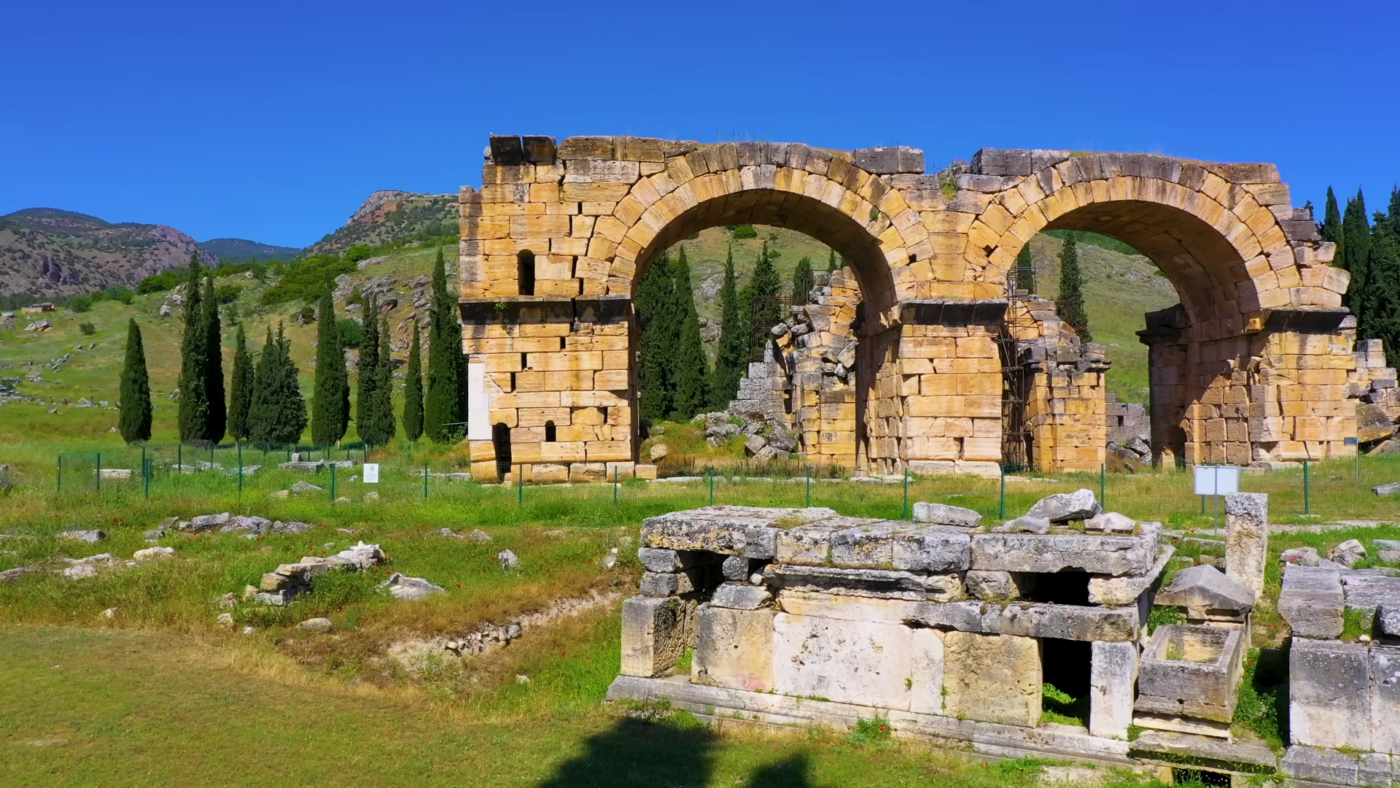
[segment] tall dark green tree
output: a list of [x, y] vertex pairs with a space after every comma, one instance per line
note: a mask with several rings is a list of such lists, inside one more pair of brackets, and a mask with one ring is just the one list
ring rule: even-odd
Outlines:
[[403, 421], [405, 436], [410, 442], [415, 442], [423, 435], [424, 397], [421, 362], [420, 333], [416, 318], [413, 323], [413, 335], [411, 343], [404, 389], [404, 398]]
[[373, 393], [376, 400], [373, 412], [375, 419], [374, 432], [382, 444], [387, 444], [392, 441], [396, 430], [396, 422], [392, 404], [392, 373], [393, 367], [390, 344], [391, 338], [387, 317], [383, 317], [377, 332], [380, 344], [378, 363], [375, 371], [376, 379]]
[[1031, 245], [1028, 241], [1017, 255], [1015, 266], [1015, 280], [1017, 288], [1024, 290], [1033, 295], [1036, 290], [1035, 272]]
[[312, 407], [311, 428], [312, 443], [317, 446], [333, 446], [345, 435], [350, 417], [349, 394], [349, 380], [339, 326], [335, 314], [331, 286], [328, 280], [322, 290], [319, 303], [315, 379]]
[[357, 390], [355, 420], [360, 439], [372, 446], [382, 445], [388, 440], [379, 430], [383, 418], [376, 412], [381, 400], [376, 391], [379, 384], [380, 344], [377, 300], [372, 296], [365, 299], [362, 321], [363, 333], [357, 370]]
[[231, 436], [238, 441], [247, 440], [251, 434], [250, 412], [254, 382], [254, 369], [251, 357], [247, 348], [244, 326], [240, 323], [237, 330], [235, 342], [228, 411], [228, 429]]
[[206, 275], [203, 302], [203, 312], [205, 351], [205, 393], [209, 403], [208, 417], [204, 439], [217, 445], [226, 435], [227, 415], [224, 373], [222, 362], [222, 333], [218, 302], [215, 292], [213, 273]]
[[812, 263], [810, 259], [804, 256], [798, 262], [794, 270], [792, 282], [792, 298], [794, 304], [806, 303], [808, 294], [812, 287]]
[[837, 272], [844, 264], [844, 258], [838, 264], [838, 258], [833, 248], [829, 251], [828, 272]]
[[1335, 195], [1330, 185], [1327, 190], [1324, 212], [1324, 220], [1319, 226], [1319, 232], [1323, 240], [1331, 242], [1338, 245], [1338, 252], [1335, 259], [1340, 260], [1341, 256], [1341, 246], [1343, 242], [1342, 225], [1342, 218]]
[[151, 439], [152, 407], [147, 366], [140, 329], [133, 317], [129, 322], [123, 369], [120, 376], [120, 400], [119, 431], [126, 444], [142, 443]]
[[635, 305], [639, 320], [641, 337], [639, 381], [639, 415], [646, 420], [660, 421], [673, 412], [673, 383], [671, 373], [674, 368], [673, 360], [679, 340], [681, 315], [677, 314], [673, 282], [673, 268], [666, 253], [662, 252], [653, 262], [642, 278], [637, 290]]
[[721, 309], [721, 330], [715, 365], [709, 390], [711, 410], [725, 410], [737, 394], [740, 381], [746, 371], [749, 329], [739, 299], [736, 275], [731, 245], [726, 259], [723, 282], [720, 293]]
[[1373, 231], [1368, 270], [1372, 283], [1373, 299], [1371, 307], [1370, 333], [1360, 336], [1382, 340], [1389, 366], [1400, 366], [1400, 188], [1394, 188], [1391, 194], [1387, 214], [1378, 214]]
[[1371, 230], [1366, 212], [1363, 192], [1359, 188], [1357, 196], [1347, 202], [1342, 222], [1343, 239], [1341, 266], [1350, 272], [1351, 278], [1344, 301], [1357, 319], [1359, 336], [1368, 336], [1369, 308], [1372, 294], [1368, 289], [1370, 284], [1368, 270], [1370, 255]]
[[1071, 232], [1066, 235], [1060, 256], [1061, 264], [1060, 290], [1056, 308], [1057, 314], [1064, 322], [1074, 328], [1083, 342], [1093, 342], [1086, 310], [1083, 289], [1084, 282], [1077, 251], [1077, 235]]
[[306, 407], [298, 383], [298, 370], [290, 356], [290, 343], [280, 323], [275, 339], [269, 326], [264, 347], [256, 369], [256, 384], [250, 409], [251, 439], [260, 445], [282, 445], [299, 441], [307, 425]]
[[706, 387], [708, 382], [707, 360], [701, 339], [699, 321], [685, 248], [681, 246], [674, 266], [673, 285], [674, 308], [680, 316], [678, 343], [673, 356], [673, 418], [685, 422], [704, 410], [708, 400]]
[[442, 253], [439, 247], [432, 280], [432, 303], [430, 315], [428, 380], [424, 412], [424, 430], [434, 443], [454, 442], [463, 431], [459, 425], [464, 419], [464, 406], [461, 394], [462, 380], [462, 336], [456, 296], [448, 289]]
[[750, 331], [749, 359], [762, 358], [765, 345], [770, 337], [769, 330], [783, 319], [780, 299], [782, 282], [771, 257], [765, 240], [758, 258], [752, 278], [745, 288], [741, 301], [748, 311], [748, 320]]
[[200, 265], [197, 251], [191, 257], [185, 297], [186, 297], [181, 345], [181, 370], [178, 382], [180, 397], [178, 407], [178, 434], [181, 442], [203, 441], [208, 433], [209, 403], [207, 392], [207, 341], [205, 337], [205, 319], [200, 288]]

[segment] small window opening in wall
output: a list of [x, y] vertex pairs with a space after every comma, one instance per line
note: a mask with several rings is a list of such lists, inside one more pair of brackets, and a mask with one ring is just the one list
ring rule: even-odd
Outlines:
[[566, 349], [566, 337], [559, 337], [559, 349], [562, 351]]
[[533, 296], [535, 289], [535, 254], [528, 250], [523, 250], [517, 254], [518, 264], [518, 290], [520, 295]]
[[557, 431], [555, 423], [552, 420], [545, 423], [545, 442], [556, 442]]
[[601, 408], [601, 413], [604, 424], [608, 423], [609, 408], [605, 406]]
[[521, 352], [521, 366], [522, 370], [528, 369], [528, 362], [527, 353]]
[[516, 389], [516, 373], [511, 371], [510, 376], [510, 391], [515, 393]]
[[1231, 774], [1192, 769], [1172, 767], [1172, 784], [1181, 785], [1222, 786], [1228, 787], [1232, 785], [1232, 778]]

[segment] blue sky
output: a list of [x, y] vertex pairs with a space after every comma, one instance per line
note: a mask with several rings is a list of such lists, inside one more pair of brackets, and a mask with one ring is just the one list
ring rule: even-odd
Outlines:
[[987, 146], [1149, 151], [1208, 160], [1275, 162], [1293, 188], [1294, 204], [1321, 203], [1329, 183], [1346, 195], [1364, 186], [1371, 209], [1381, 208], [1400, 173], [1398, 7], [1390, 3], [1209, 2], [923, 3], [479, 3], [242, 2], [238, 3], [70, 2], [16, 3], [5, 10], [0, 129], [0, 214], [31, 206], [64, 207], [109, 219], [170, 224], [200, 239], [235, 237], [301, 247], [340, 226], [371, 190], [449, 192], [480, 181], [481, 152], [491, 132], [797, 141], [839, 149], [904, 143], [925, 149], [931, 169]]

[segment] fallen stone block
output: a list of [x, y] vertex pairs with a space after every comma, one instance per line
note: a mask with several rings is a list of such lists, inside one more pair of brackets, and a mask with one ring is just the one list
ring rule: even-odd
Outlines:
[[157, 546], [135, 551], [133, 555], [133, 559], [139, 562], [154, 560], [158, 560], [175, 556], [175, 552], [174, 548]]
[[321, 633], [330, 632], [333, 628], [333, 623], [329, 618], [319, 617], [305, 620], [299, 624], [299, 628], [305, 631], [317, 633]]
[[1133, 604], [1146, 592], [1159, 582], [1168, 564], [1174, 555], [1175, 547], [1170, 545], [1161, 546], [1157, 559], [1147, 573], [1138, 576], [1108, 577], [1091, 576], [1089, 582], [1089, 601], [1094, 605], [1117, 606]]
[[1156, 596], [1156, 605], [1185, 607], [1188, 618], [1202, 620], [1242, 620], [1254, 606], [1256, 599], [1255, 592], [1237, 580], [1220, 572], [1216, 567], [1201, 565], [1179, 571], [1174, 575], [1170, 584]]
[[1378, 610], [1384, 606], [1400, 607], [1400, 578], [1370, 573], [1373, 569], [1360, 572], [1347, 572], [1341, 575], [1346, 609], [1362, 612], [1365, 618], [1363, 625], [1368, 632], [1373, 623]]
[[1348, 748], [1364, 751], [1372, 750], [1371, 724], [1370, 659], [1365, 644], [1354, 645], [1337, 642], [1295, 638], [1290, 649], [1289, 679], [1290, 727], [1292, 743], [1327, 748]]
[[1286, 565], [1277, 609], [1288, 623], [1295, 637], [1329, 639], [1339, 637], [1343, 628], [1343, 612], [1345, 601], [1340, 572], [1331, 567], [1306, 567], [1298, 565]]
[[1132, 534], [1135, 530], [1138, 523], [1131, 518], [1116, 512], [1103, 512], [1084, 521], [1086, 532], [1098, 532]]
[[771, 606], [773, 602], [772, 592], [764, 586], [756, 586], [745, 583], [723, 583], [713, 593], [710, 604], [716, 607], [740, 610], [756, 610]]
[[1317, 567], [1321, 558], [1316, 548], [1307, 546], [1282, 551], [1280, 558], [1283, 563], [1311, 567]]
[[995, 533], [1012, 533], [1045, 535], [1049, 533], [1051, 522], [1047, 519], [1026, 515], [1015, 518], [991, 530]]
[[230, 519], [230, 514], [226, 512], [219, 514], [205, 515], [194, 517], [189, 523], [188, 530], [193, 533], [200, 533], [218, 528], [228, 523]]
[[1386, 496], [1396, 494], [1400, 494], [1400, 482], [1396, 482], [1379, 485], [1372, 488], [1373, 493], [1379, 496]]
[[1102, 511], [1093, 492], [1087, 489], [1081, 489], [1071, 493], [1054, 494], [1040, 500], [1027, 511], [1026, 516], [1034, 518], [1048, 520], [1054, 523], [1061, 523], [1092, 518]]
[[774, 619], [777, 613], [770, 609], [738, 609], [712, 604], [699, 605], [696, 622], [695, 647], [692, 662], [692, 682], [753, 691], [771, 691], [774, 686]]
[[969, 509], [939, 503], [917, 502], [913, 504], [913, 520], [917, 522], [972, 529], [981, 528], [982, 514]]
[[409, 577], [395, 571], [380, 587], [387, 588], [393, 599], [403, 601], [411, 601], [424, 599], [434, 595], [446, 593], [445, 589], [441, 588], [422, 578]]
[[676, 662], [693, 642], [697, 605], [694, 600], [637, 596], [624, 601], [622, 611], [622, 641], [621, 674], [627, 676], [652, 677], [670, 674]]

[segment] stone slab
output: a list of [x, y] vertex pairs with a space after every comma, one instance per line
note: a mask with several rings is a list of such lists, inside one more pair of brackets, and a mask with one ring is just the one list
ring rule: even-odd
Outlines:
[[904, 711], [909, 708], [912, 670], [912, 630], [905, 625], [841, 620], [779, 613], [774, 620], [774, 691], [785, 695], [826, 699]]
[[1225, 513], [1226, 573], [1251, 589], [1257, 598], [1263, 593], [1265, 569], [1268, 563], [1268, 495], [1261, 493], [1234, 493], [1225, 496]]
[[1350, 610], [1364, 612], [1368, 629], [1378, 612], [1383, 607], [1400, 608], [1400, 578], [1362, 572], [1341, 572], [1345, 607]]
[[892, 562], [895, 569], [938, 573], [963, 572], [969, 570], [971, 558], [971, 535], [962, 530], [945, 526], [931, 526], [898, 534], [894, 539], [892, 553]]
[[768, 588], [745, 583], [736, 583], [731, 582], [720, 585], [714, 592], [711, 599], [711, 604], [716, 607], [729, 608], [740, 610], [754, 610], [771, 606], [773, 601], [773, 594]]
[[791, 509], [731, 506], [715, 506], [672, 513], [646, 519], [641, 530], [642, 546], [675, 550], [700, 550], [759, 559], [773, 559], [776, 548], [775, 541], [779, 531], [836, 516], [833, 510], [826, 508]]
[[775, 561], [786, 564], [824, 566], [831, 564], [831, 538], [834, 533], [848, 528], [871, 525], [882, 522], [876, 518], [833, 517], [781, 531], [775, 537]]
[[1085, 571], [1091, 574], [1112, 576], [1143, 575], [1150, 570], [1157, 557], [1157, 532], [1151, 531], [1139, 536], [1102, 536], [1077, 533], [1053, 533], [1044, 535], [1001, 533], [981, 533], [973, 535], [971, 543], [971, 568], [979, 570], [997, 570], [1013, 572], [1052, 573], [1067, 570]]
[[1224, 574], [1211, 565], [1198, 565], [1178, 571], [1173, 577], [1171, 583], [1156, 595], [1156, 604], [1186, 608], [1188, 618], [1205, 619], [1225, 617], [1242, 618], [1251, 611], [1256, 600], [1256, 592], [1233, 576]]
[[1041, 714], [1042, 670], [1038, 642], [1031, 638], [1002, 635], [987, 635], [963, 632], [948, 632], [944, 638], [944, 684], [946, 691], [946, 713], [951, 716], [1028, 727], [1037, 726]]
[[921, 527], [916, 523], [901, 521], [882, 521], [875, 523], [835, 531], [830, 536], [830, 562], [832, 566], [856, 568], [890, 568], [894, 566], [894, 548], [896, 537]]
[[1135, 642], [1093, 642], [1091, 647], [1089, 732], [1093, 735], [1126, 740], [1133, 717], [1135, 685], [1138, 673], [1138, 648]]
[[835, 594], [877, 597], [918, 601], [927, 599], [926, 576], [902, 571], [805, 566], [795, 566], [783, 564], [770, 564], [764, 571], [765, 582], [784, 590], [789, 589], [820, 591]]
[[1133, 755], [1155, 755], [1183, 756], [1204, 764], [1216, 764], [1228, 766], [1243, 764], [1258, 767], [1259, 771], [1267, 772], [1276, 768], [1279, 759], [1268, 746], [1258, 741], [1230, 741], [1178, 733], [1145, 731], [1131, 745]]
[[767, 691], [773, 689], [774, 622], [775, 610], [738, 610], [703, 604], [698, 607], [695, 646], [692, 662], [692, 680], [696, 682], [753, 691]]
[[940, 715], [944, 713], [944, 672], [945, 658], [944, 633], [935, 629], [919, 628], [912, 631], [911, 680], [910, 711]]
[[916, 522], [958, 527], [968, 529], [974, 529], [981, 527], [982, 515], [975, 511], [961, 507], [938, 503], [926, 502], [915, 502], [913, 506], [913, 518]]
[[639, 559], [648, 572], [672, 573], [724, 560], [722, 555], [704, 551], [680, 551], [643, 547], [638, 550]]
[[1331, 567], [1310, 567], [1294, 564], [1285, 565], [1278, 605], [1278, 611], [1288, 623], [1295, 637], [1328, 639], [1340, 636], [1343, 628], [1343, 611], [1345, 599], [1339, 571]]
[[694, 600], [638, 596], [625, 600], [622, 609], [622, 639], [621, 674], [631, 676], [652, 677], [668, 674], [693, 640], [697, 604]]
[[1374, 751], [1400, 756], [1400, 647], [1372, 645], [1369, 651], [1370, 663], [1370, 691], [1372, 746]]
[[1372, 750], [1371, 719], [1370, 661], [1367, 646], [1337, 642], [1295, 638], [1290, 649], [1290, 727], [1292, 743], [1333, 749], [1342, 747], [1365, 751]]
[[1142, 575], [1118, 577], [1108, 577], [1092, 576], [1089, 581], [1089, 601], [1095, 605], [1119, 606], [1135, 604], [1142, 595], [1157, 585], [1161, 579], [1168, 563], [1174, 555], [1175, 547], [1171, 545], [1162, 545], [1156, 560], [1148, 572]]
[[777, 596], [776, 605], [783, 612], [803, 616], [814, 616], [846, 620], [901, 624], [917, 621], [921, 603], [912, 601], [843, 595], [793, 589], [784, 589]]

